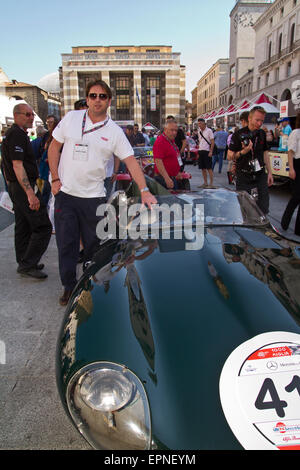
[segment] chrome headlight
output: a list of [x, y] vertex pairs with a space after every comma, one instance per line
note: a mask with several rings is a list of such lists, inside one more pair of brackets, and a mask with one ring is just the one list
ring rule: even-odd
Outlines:
[[136, 375], [127, 368], [114, 363], [98, 362], [89, 365], [81, 369], [73, 376], [68, 385], [67, 392], [67, 404], [71, 416], [79, 430], [88, 442], [96, 449], [123, 450], [141, 450], [150, 449], [151, 437], [151, 426], [149, 404], [143, 385]]

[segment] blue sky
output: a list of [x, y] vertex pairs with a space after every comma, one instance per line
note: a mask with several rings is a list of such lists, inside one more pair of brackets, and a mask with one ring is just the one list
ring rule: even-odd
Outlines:
[[39, 0], [9, 2], [0, 0], [0, 66], [11, 79], [35, 84], [45, 75], [56, 71], [61, 64], [61, 53], [71, 53], [72, 46], [89, 45], [173, 45], [173, 52], [181, 52], [181, 63], [186, 66], [186, 77], [187, 99], [191, 100], [190, 92], [196, 85], [198, 79], [220, 58], [226, 58], [229, 54], [229, 14], [236, 0], [150, 0], [149, 2], [132, 0], [127, 1], [115, 0], [53, 0], [46, 2]]

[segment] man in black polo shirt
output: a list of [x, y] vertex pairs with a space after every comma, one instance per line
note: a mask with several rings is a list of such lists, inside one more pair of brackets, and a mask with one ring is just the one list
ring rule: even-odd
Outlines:
[[8, 186], [8, 191], [12, 201], [15, 217], [15, 242], [16, 260], [19, 265], [17, 271], [22, 275], [38, 279], [44, 279], [48, 276], [42, 271], [43, 265], [38, 263], [48, 246], [50, 239], [52, 230], [52, 226], [48, 216], [47, 209], [41, 199], [41, 195], [36, 185], [36, 180], [38, 177], [38, 170], [34, 153], [29, 139], [27, 133], [27, 129], [32, 127], [34, 116], [33, 110], [26, 103], [22, 103], [15, 106], [13, 113], [14, 115], [14, 124], [6, 133], [5, 137], [2, 144], [2, 158], [5, 176]]
[[144, 147], [145, 145], [145, 139], [143, 135], [139, 130], [139, 128], [138, 124], [134, 124], [133, 131], [133, 147]]
[[273, 178], [269, 160], [268, 149], [265, 132], [261, 129], [266, 113], [262, 107], [255, 107], [249, 112], [248, 125], [234, 133], [232, 137], [228, 152], [228, 160], [235, 160], [236, 164], [236, 189], [241, 191], [244, 190], [251, 194], [253, 190], [257, 190], [257, 204], [264, 214], [267, 214], [269, 210], [269, 192], [268, 187], [273, 184]]

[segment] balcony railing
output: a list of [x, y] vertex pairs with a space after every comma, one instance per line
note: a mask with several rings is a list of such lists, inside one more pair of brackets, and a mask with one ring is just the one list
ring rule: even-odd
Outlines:
[[133, 60], [139, 60], [143, 61], [148, 60], [178, 60], [180, 56], [180, 53], [160, 53], [153, 52], [149, 53], [93, 53], [71, 54], [62, 54], [62, 59], [64, 63], [72, 61], [78, 62], [97, 61], [117, 61], [124, 60], [128, 61]]
[[289, 54], [297, 50], [300, 46], [300, 40], [297, 40], [292, 44], [288, 47], [282, 50], [276, 54], [272, 56], [265, 61], [259, 65], [259, 71], [261, 71], [268, 66], [273, 63], [283, 58]]

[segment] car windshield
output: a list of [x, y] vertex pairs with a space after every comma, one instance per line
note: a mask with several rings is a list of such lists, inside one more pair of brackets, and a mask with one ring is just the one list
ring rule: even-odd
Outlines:
[[[132, 224], [139, 224], [142, 230], [150, 227], [153, 229], [161, 229], [165, 227], [172, 227], [175, 229], [184, 225], [192, 227], [199, 226], [232, 226], [262, 226], [268, 223], [268, 219], [264, 215], [257, 206], [254, 200], [245, 192], [235, 192], [224, 189], [204, 189], [200, 191], [185, 193], [168, 193], [155, 196], [158, 203], [151, 211], [141, 207], [141, 200], [137, 197], [131, 197], [127, 199], [126, 204], [126, 208], [128, 215], [127, 219], [121, 218], [127, 221], [125, 225]], [[114, 205], [118, 204], [116, 199]]]

